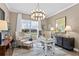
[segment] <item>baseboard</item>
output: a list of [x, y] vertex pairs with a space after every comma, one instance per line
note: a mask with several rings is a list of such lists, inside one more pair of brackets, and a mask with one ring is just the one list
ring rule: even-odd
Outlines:
[[75, 51], [79, 52], [79, 49], [78, 48], [74, 48], [74, 52]]

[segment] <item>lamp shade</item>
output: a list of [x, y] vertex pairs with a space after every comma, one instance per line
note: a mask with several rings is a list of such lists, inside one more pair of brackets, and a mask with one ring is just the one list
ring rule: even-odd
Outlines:
[[1, 20], [0, 21], [0, 31], [7, 30], [8, 30], [8, 28], [7, 21]]
[[50, 27], [52, 28], [49, 30], [54, 31], [55, 30], [54, 27]]
[[66, 26], [65, 31], [72, 31], [71, 26]]

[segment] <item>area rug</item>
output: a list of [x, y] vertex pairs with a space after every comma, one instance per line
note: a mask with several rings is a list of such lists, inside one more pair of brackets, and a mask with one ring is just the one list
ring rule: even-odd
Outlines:
[[[45, 56], [45, 52], [42, 48], [34, 47], [30, 49], [29, 50], [21, 48], [15, 48], [13, 52], [13, 56]], [[47, 51], [47, 56], [72, 56], [64, 51], [62, 51], [62, 48], [56, 47], [55, 48], [55, 53], [53, 54], [51, 50]]]

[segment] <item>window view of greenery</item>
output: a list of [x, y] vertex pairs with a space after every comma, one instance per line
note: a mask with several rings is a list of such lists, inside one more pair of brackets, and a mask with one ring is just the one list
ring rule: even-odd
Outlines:
[[32, 36], [32, 37], [36, 37], [37, 35], [37, 33], [38, 21], [28, 20], [24, 20], [20, 21], [22, 22], [22, 32], [29, 34], [33, 35]]

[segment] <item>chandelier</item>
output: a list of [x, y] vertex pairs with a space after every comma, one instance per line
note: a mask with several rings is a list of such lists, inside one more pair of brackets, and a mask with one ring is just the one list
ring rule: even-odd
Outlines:
[[45, 19], [45, 13], [43, 9], [42, 11], [39, 7], [39, 4], [37, 4], [37, 8], [32, 10], [31, 13], [31, 19], [36, 20], [41, 20]]

